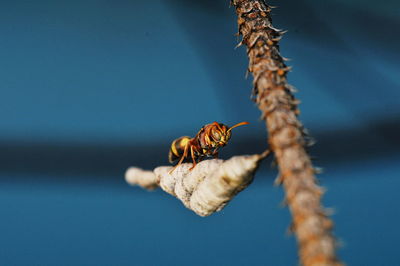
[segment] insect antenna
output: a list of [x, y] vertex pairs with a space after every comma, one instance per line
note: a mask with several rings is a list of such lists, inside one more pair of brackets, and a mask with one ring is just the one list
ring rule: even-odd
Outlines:
[[232, 129], [240, 126], [249, 124], [249, 122], [243, 122], [239, 123], [231, 127], [226, 131], [228, 132], [232, 130]]

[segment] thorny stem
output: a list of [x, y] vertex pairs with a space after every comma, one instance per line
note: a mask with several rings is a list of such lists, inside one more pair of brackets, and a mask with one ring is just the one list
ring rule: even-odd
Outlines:
[[292, 230], [298, 238], [300, 262], [303, 266], [318, 265], [341, 265], [335, 254], [336, 243], [331, 231], [334, 224], [327, 216], [320, 202], [323, 191], [316, 183], [315, 170], [305, 149], [307, 142], [305, 130], [297, 117], [299, 112], [297, 106], [298, 102], [292, 94], [292, 87], [287, 83], [286, 75], [290, 68], [285, 65], [284, 58], [280, 55], [278, 43], [283, 33], [273, 27], [270, 14], [271, 8], [262, 0], [232, 0], [238, 16], [239, 34], [243, 36], [241, 43], [246, 45], [249, 59], [249, 70], [254, 76], [254, 92], [255, 99], [269, 132], [269, 144], [277, 159], [280, 173], [279, 182], [283, 184], [286, 194], [286, 200], [293, 217]]

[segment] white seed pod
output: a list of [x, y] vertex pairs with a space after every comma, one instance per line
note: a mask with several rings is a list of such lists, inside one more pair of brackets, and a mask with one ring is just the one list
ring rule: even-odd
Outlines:
[[192, 163], [185, 163], [180, 165], [170, 174], [171, 166], [163, 166], [155, 168], [154, 171], [146, 171], [136, 168], [129, 168], [125, 177], [127, 182], [132, 185], [138, 185], [147, 189], [152, 188], [158, 184], [163, 190], [181, 200], [185, 206], [201, 216], [207, 216], [222, 209], [236, 194], [244, 189], [252, 182], [255, 172], [258, 167], [260, 161], [270, 153], [268, 151], [262, 154], [237, 156], [233, 157], [226, 161], [218, 159], [207, 160], [199, 162], [194, 169], [188, 170], [192, 167]]
[[158, 187], [157, 179], [153, 172], [151, 171], [142, 170], [142, 169], [135, 167], [129, 167], [125, 173], [125, 179], [128, 184], [134, 185], [138, 185], [145, 189], [152, 190]]

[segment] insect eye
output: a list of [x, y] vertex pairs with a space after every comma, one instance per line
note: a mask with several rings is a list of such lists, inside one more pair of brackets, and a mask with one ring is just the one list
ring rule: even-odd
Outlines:
[[213, 137], [218, 140], [222, 137], [221, 136], [219, 132], [217, 131], [213, 131]]

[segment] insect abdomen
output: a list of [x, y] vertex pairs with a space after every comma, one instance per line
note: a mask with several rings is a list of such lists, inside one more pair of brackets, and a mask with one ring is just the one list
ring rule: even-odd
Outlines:
[[169, 158], [169, 162], [172, 163], [176, 160], [182, 157], [184, 152], [185, 147], [191, 139], [191, 138], [187, 136], [183, 136], [173, 141], [171, 145], [168, 158]]

